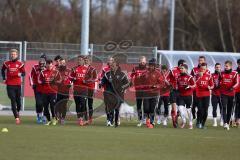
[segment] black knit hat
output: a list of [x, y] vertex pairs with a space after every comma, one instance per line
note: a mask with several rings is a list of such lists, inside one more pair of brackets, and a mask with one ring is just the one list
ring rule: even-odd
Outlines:
[[40, 58], [41, 59], [45, 59], [45, 62], [47, 58], [45, 54], [45, 53], [41, 53]]
[[157, 66], [156, 65], [156, 60], [157, 59], [153, 58], [149, 60], [149, 65]]

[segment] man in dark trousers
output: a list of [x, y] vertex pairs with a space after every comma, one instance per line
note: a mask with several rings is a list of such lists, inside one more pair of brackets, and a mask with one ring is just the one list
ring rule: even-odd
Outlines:
[[91, 124], [93, 120], [92, 118], [93, 114], [93, 99], [95, 87], [95, 83], [97, 80], [97, 70], [91, 65], [92, 61], [92, 60], [91, 56], [87, 56], [85, 59], [85, 66], [87, 67], [87, 71], [85, 76], [84, 83], [86, 84], [87, 88], [87, 102], [86, 107], [88, 107], [88, 113], [86, 112], [85, 116], [86, 122], [88, 119], [88, 123]]
[[129, 87], [129, 82], [127, 76], [124, 72], [122, 72], [120, 67], [119, 64], [115, 58], [113, 58], [113, 62], [110, 65], [110, 71], [106, 72], [104, 76], [101, 81], [100, 86], [105, 86], [104, 95], [104, 99], [106, 106], [107, 113], [109, 113], [108, 121], [109, 125], [107, 126], [113, 126], [113, 119], [115, 122], [115, 127], [118, 127], [119, 111], [120, 107], [124, 100], [124, 94], [125, 90]]
[[[54, 68], [53, 61], [49, 59], [49, 60], [46, 61], [46, 69], [40, 72], [38, 79], [38, 83], [42, 85], [42, 97], [44, 109], [44, 117], [45, 115], [48, 121], [46, 124], [47, 125], [56, 125], [57, 123], [57, 121], [55, 115], [55, 107], [57, 95], [58, 86], [61, 82], [61, 76], [59, 72], [59, 71]], [[49, 105], [50, 107], [51, 112], [52, 116], [52, 120], [49, 111]]]
[[139, 64], [132, 69], [132, 72], [130, 76], [131, 80], [131, 85], [133, 85], [135, 89], [136, 100], [137, 110], [138, 117], [139, 123], [136, 125], [139, 127], [141, 127], [144, 122], [143, 121], [144, 118], [142, 116], [142, 109], [143, 99], [144, 91], [143, 93], [144, 81], [142, 80], [143, 76], [142, 76], [147, 70], [147, 64], [146, 66], [147, 60], [145, 56], [141, 56], [139, 59]]
[[35, 102], [36, 102], [35, 106], [36, 106], [37, 119], [37, 123], [39, 124], [43, 122], [43, 113], [42, 115], [43, 110], [42, 95], [41, 91], [42, 91], [41, 87], [42, 85], [38, 83], [38, 77], [42, 70], [43, 71], [45, 69], [46, 63], [46, 57], [42, 56], [41, 56], [39, 60], [38, 64], [36, 64], [32, 67], [29, 78], [30, 82], [30, 84], [34, 92], [35, 98]]
[[221, 72], [220, 81], [221, 101], [222, 105], [222, 111], [224, 123], [224, 129], [229, 130], [230, 128], [229, 126], [232, 114], [232, 112], [234, 104], [234, 96], [235, 92], [234, 90], [238, 87], [239, 83], [238, 74], [237, 72], [232, 70], [232, 61], [227, 60], [225, 63], [224, 70], [225, 71]]
[[143, 82], [145, 83], [144, 92], [144, 99], [143, 101], [144, 111], [146, 119], [146, 126], [149, 128], [153, 128], [154, 126], [154, 117], [155, 113], [154, 112], [157, 105], [160, 92], [158, 91], [164, 86], [160, 86], [165, 84], [161, 83], [165, 81], [164, 77], [159, 70], [156, 69], [156, 59], [152, 58], [154, 59], [149, 60], [148, 69], [143, 75]]
[[[191, 74], [195, 80], [196, 82], [196, 77], [198, 74], [200, 70], [201, 65], [202, 63], [206, 63], [206, 57], [204, 56], [199, 56], [198, 61], [198, 66], [194, 67], [191, 71]], [[196, 109], [198, 104], [196, 95], [196, 91], [194, 88], [193, 93], [193, 98], [192, 111], [193, 119], [196, 119]], [[207, 69], [206, 73], [210, 74], [210, 71]], [[200, 112], [197, 112], [197, 117], [199, 113]], [[197, 123], [196, 125], [198, 125]]]
[[12, 111], [16, 121], [16, 124], [20, 124], [20, 121], [19, 112], [21, 108], [21, 77], [25, 76], [25, 73], [24, 64], [18, 60], [18, 50], [14, 49], [11, 49], [9, 52], [10, 56], [10, 60], [3, 63], [2, 70], [2, 75], [3, 81], [7, 86], [7, 92], [8, 96], [11, 101], [11, 105]]
[[78, 125], [83, 126], [86, 124], [86, 123], [83, 118], [86, 113], [86, 105], [87, 91], [87, 87], [84, 81], [87, 70], [87, 67], [83, 64], [85, 63], [84, 61], [85, 57], [81, 55], [79, 55], [78, 58], [78, 65], [72, 69], [70, 76], [70, 80], [73, 81], [73, 88], [74, 94], [73, 92], [74, 98], [74, 100], [76, 105], [76, 109], [78, 121]]
[[69, 100], [69, 94], [71, 85], [71, 81], [69, 77], [71, 72], [71, 69], [67, 68], [66, 61], [65, 59], [61, 58], [59, 62], [59, 68], [58, 70], [60, 74], [62, 79], [61, 80], [61, 85], [58, 86], [57, 100], [56, 103], [55, 110], [56, 116], [61, 124], [63, 125], [65, 123], [65, 119], [67, 110], [67, 104]]
[[212, 92], [211, 101], [213, 109], [212, 113], [213, 117], [213, 127], [217, 127], [217, 108], [219, 105], [220, 115], [221, 115], [220, 118], [220, 126], [223, 126], [222, 108], [221, 99], [221, 95], [219, 83], [221, 72], [221, 65], [220, 63], [216, 63], [215, 66], [215, 70], [213, 74], [212, 72], [212, 76], [214, 84], [214, 89], [213, 87]]

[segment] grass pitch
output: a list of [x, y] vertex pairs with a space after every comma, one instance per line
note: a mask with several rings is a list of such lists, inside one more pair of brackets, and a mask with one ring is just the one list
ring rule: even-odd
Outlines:
[[194, 130], [182, 129], [175, 129], [170, 126], [168, 128], [164, 128], [161, 126], [157, 126], [153, 129], [148, 129], [144, 127], [140, 128], [136, 128], [136, 121], [127, 122], [123, 120], [120, 127], [116, 128], [108, 127], [105, 126], [105, 119], [101, 118], [94, 121], [94, 125], [83, 127], [77, 126], [75, 121], [69, 121], [63, 126], [46, 126], [35, 124], [35, 117], [23, 117], [21, 126], [16, 126], [14, 123], [13, 117], [5, 116], [0, 116], [0, 129], [7, 127], [9, 130], [8, 134], [0, 132], [0, 160], [46, 160], [50, 159], [62, 160], [79, 159], [83, 160], [85, 159], [106, 160], [110, 159], [115, 160], [124, 160], [133, 159], [140, 160], [144, 159], [153, 160], [159, 159], [170, 160], [205, 160], [209, 159], [213, 160], [238, 160], [240, 155], [239, 149], [240, 147], [240, 129], [233, 128], [229, 131], [223, 130], [223, 128], [216, 128], [210, 127], [206, 130], [192, 129]]

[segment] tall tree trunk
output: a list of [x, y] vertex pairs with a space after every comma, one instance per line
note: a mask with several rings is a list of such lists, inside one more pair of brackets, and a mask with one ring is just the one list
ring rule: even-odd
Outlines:
[[220, 17], [219, 4], [219, 0], [215, 0], [215, 6], [217, 17], [218, 26], [220, 35], [220, 37], [222, 45], [223, 51], [226, 52], [226, 45], [224, 39], [224, 35], [222, 26], [222, 22]]
[[230, 12], [229, 0], [226, 0], [226, 9], [228, 22], [230, 35], [231, 42], [233, 50], [233, 52], [237, 52], [236, 46], [235, 45], [235, 41], [233, 33], [232, 24]]

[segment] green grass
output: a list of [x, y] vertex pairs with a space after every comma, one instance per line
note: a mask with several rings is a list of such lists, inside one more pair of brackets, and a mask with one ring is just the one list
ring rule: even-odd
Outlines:
[[21, 126], [16, 126], [12, 117], [4, 116], [0, 116], [0, 128], [6, 127], [10, 130], [8, 133], [0, 133], [0, 160], [18, 160], [22, 159], [27, 160], [41, 160], [54, 159], [58, 160], [79, 159], [83, 160], [85, 159], [106, 160], [110, 159], [115, 160], [121, 159], [122, 160], [135, 159], [139, 160], [143, 159], [154, 160], [158, 159], [171, 160], [202, 160], [212, 159], [221, 160], [239, 160], [240, 136], [240, 129], [234, 128], [229, 131], [223, 130], [223, 128], [214, 128], [210, 127], [206, 130], [193, 129], [195, 130], [181, 129], [163, 128], [160, 125], [153, 129], [148, 129], [144, 127], [140, 128], [136, 128], [136, 121], [131, 121], [129, 122], [123, 121], [120, 127], [116, 128], [112, 128], [106, 127], [104, 119], [97, 119], [94, 125], [85, 127], [80, 127], [75, 124], [75, 121], [68, 121], [65, 126], [45, 126], [35, 124], [35, 117], [23, 117]]

